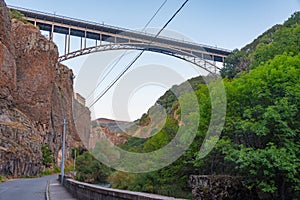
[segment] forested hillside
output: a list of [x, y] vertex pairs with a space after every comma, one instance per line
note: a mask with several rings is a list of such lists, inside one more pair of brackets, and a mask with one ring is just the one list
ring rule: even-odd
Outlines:
[[280, 55], [284, 53], [288, 53], [290, 55], [297, 55], [300, 50], [300, 26], [299, 28], [300, 15], [298, 11], [292, 15], [283, 25], [276, 25], [264, 33], [252, 42], [240, 50], [235, 49], [232, 54], [227, 57], [224, 67], [221, 71], [221, 75], [224, 77], [232, 78], [236, 76], [239, 72], [246, 71], [253, 69], [267, 61], [274, 58], [276, 55]]
[[[296, 13], [282, 25], [276, 25], [241, 50], [235, 50], [226, 60], [225, 65], [221, 72], [227, 95], [227, 109], [225, 125], [220, 139], [211, 153], [203, 159], [199, 155], [199, 150], [207, 131], [211, 115], [211, 109], [209, 92], [201, 77], [189, 81], [195, 91], [199, 102], [200, 118], [198, 130], [195, 138], [189, 149], [174, 163], [158, 171], [140, 174], [130, 174], [111, 170], [107, 180], [112, 183], [114, 187], [125, 189], [148, 192], [187, 198], [191, 198], [191, 189], [188, 184], [188, 176], [195, 174], [203, 175], [220, 174], [242, 177], [248, 188], [256, 192], [260, 199], [299, 199], [300, 192], [300, 92], [300, 12]], [[185, 126], [180, 124], [180, 105], [173, 93], [169, 91], [157, 101], [166, 108], [168, 115], [164, 128], [159, 132], [148, 139], [132, 138], [120, 147], [130, 151], [147, 152], [160, 148], [169, 142], [174, 136], [179, 126]], [[183, 94], [181, 98], [188, 102], [190, 94]], [[177, 90], [185, 86], [176, 86]]]

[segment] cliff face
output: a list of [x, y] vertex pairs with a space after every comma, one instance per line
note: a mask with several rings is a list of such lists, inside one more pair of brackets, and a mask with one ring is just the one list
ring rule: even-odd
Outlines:
[[[86, 149], [89, 149], [89, 143], [91, 132], [91, 113], [89, 109], [85, 106], [85, 100], [79, 94], [76, 94], [73, 103], [73, 115], [76, 129], [80, 136], [80, 138]], [[83, 103], [82, 98], [84, 101]]]
[[6, 7], [5, 3], [1, 0], [0, 3], [0, 59], [0, 64], [1, 62], [0, 69], [0, 105], [1, 107], [12, 104], [12, 94], [15, 88], [16, 84], [15, 79], [16, 81], [16, 65], [14, 57], [14, 48], [12, 44], [12, 40], [10, 32], [10, 21]]
[[134, 124], [133, 122], [119, 121], [103, 118], [99, 118], [101, 119], [97, 119], [92, 122], [92, 128], [89, 140], [89, 148], [92, 149], [95, 147], [96, 143], [101, 141], [102, 140], [106, 140], [110, 141], [113, 145], [123, 144], [128, 141], [128, 140], [131, 136], [124, 132], [124, 130], [125, 130]]
[[98, 127], [93, 127], [92, 132], [89, 139], [89, 148], [91, 149], [95, 148], [97, 142], [99, 142], [102, 140], [107, 140], [114, 145], [123, 144], [128, 141], [128, 139], [132, 136], [125, 134], [127, 133], [118, 133], [111, 130], [107, 127], [103, 127], [97, 126]]
[[28, 176], [37, 175], [43, 167], [41, 148], [42, 144], [48, 145], [54, 154], [55, 161], [58, 161], [58, 153], [61, 149], [62, 127], [63, 118], [67, 118], [66, 154], [66, 158], [71, 157], [71, 151], [73, 147], [83, 147], [79, 136], [76, 130], [73, 118], [72, 108], [73, 98], [73, 73], [67, 67], [57, 63], [58, 53], [56, 45], [43, 37], [38, 29], [32, 25], [27, 24], [14, 20], [10, 21], [7, 8], [3, 0], [0, 0], [0, 110], [0, 174], [15, 176]]
[[57, 49], [55, 45], [42, 36], [37, 28], [29, 24], [26, 25], [18, 20], [12, 20], [11, 33], [13, 40], [13, 44], [15, 48], [15, 57], [17, 68], [16, 89], [15, 102], [20, 110], [28, 114], [28, 115], [32, 120], [39, 121], [43, 124], [49, 122], [51, 103], [51, 94], [53, 90], [52, 86], [55, 81], [58, 66], [56, 62], [58, 57]]

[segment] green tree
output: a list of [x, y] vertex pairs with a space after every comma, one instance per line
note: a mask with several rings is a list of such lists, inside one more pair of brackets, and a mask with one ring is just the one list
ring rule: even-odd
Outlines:
[[93, 183], [96, 182], [105, 182], [107, 178], [110, 173], [110, 169], [106, 166], [101, 163], [93, 157], [91, 153], [87, 152], [84, 152], [83, 154], [77, 157], [76, 164], [76, 168], [77, 172], [76, 179], [80, 181], [89, 182]]
[[237, 49], [235, 49], [225, 60], [224, 65], [220, 72], [221, 76], [224, 78], [226, 77], [230, 79], [234, 78], [239, 72], [248, 70], [249, 68], [250, 63], [249, 59], [246, 55], [245, 51], [241, 51]]
[[226, 133], [232, 141], [232, 145], [227, 145], [224, 151], [227, 160], [235, 163], [238, 173], [246, 177], [246, 181], [248, 185], [264, 192], [263, 198], [270, 199], [290, 199], [299, 195], [300, 175], [300, 161], [299, 157], [300, 153], [299, 131], [300, 123], [298, 120], [300, 116], [300, 102], [296, 99], [300, 99], [300, 86], [299, 82], [300, 72], [300, 55], [296, 56], [281, 55], [276, 57], [266, 64], [258, 67], [247, 74], [227, 84], [228, 104], [228, 117], [226, 123]]

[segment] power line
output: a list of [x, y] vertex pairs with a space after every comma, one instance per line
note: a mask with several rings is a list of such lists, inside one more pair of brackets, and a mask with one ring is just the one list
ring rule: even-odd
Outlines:
[[112, 66], [110, 64], [109, 70], [101, 79], [93, 90], [88, 96], [86, 100], [87, 102], [89, 98], [90, 99], [96, 90], [100, 85], [107, 77], [116, 66], [125, 55], [126, 52], [120, 56], [117, 61], [114, 62]]
[[102, 95], [101, 93], [96, 100], [97, 101], [95, 101], [88, 107], [89, 109], [99, 101], [108, 91], [122, 76], [126, 73], [129, 69], [138, 59], [143, 53], [146, 50], [142, 50], [134, 59], [125, 69], [125, 70], [122, 71], [117, 77], [104, 91], [103, 93], [102, 91]]
[[[129, 69], [142, 55], [145, 51], [146, 50], [142, 50], [133, 60], [117, 77], [102, 93], [98, 97], [89, 107], [90, 108], [98, 102], [109, 90], [122, 76], [126, 73]], [[148, 45], [152, 44], [153, 42], [159, 35], [168, 25], [182, 9], [186, 4], [189, 0], [186, 0], [181, 6], [173, 15], [165, 24], [155, 36], [149, 43]]]
[[[96, 90], [102, 82], [116, 66], [125, 55], [127, 51], [123, 53], [110, 69], [99, 82], [95, 88], [93, 90], [88, 96], [86, 100], [87, 101]], [[165, 0], [157, 10], [151, 18], [147, 23], [142, 30], [143, 31], [145, 30], [155, 17], [163, 7], [166, 4], [167, 0]], [[85, 111], [82, 111], [80, 115], [76, 115], [73, 120], [74, 123], [78, 120]], [[106, 90], [108, 91], [112, 86], [111, 87], [107, 87]], [[93, 106], [87, 106], [89, 109]], [[127, 71], [126, 69], [124, 73], [121, 73], [122, 75]], [[59, 124], [61, 125], [57, 125], [55, 126], [60, 126], [64, 124]], [[82, 110], [86, 109], [84, 108], [80, 109]], [[117, 81], [116, 79], [115, 83]], [[97, 102], [93, 103], [94, 104]]]
[[142, 31], [142, 32], [145, 31], [145, 30], [151, 22], [156, 16], [165, 4], [167, 1], [168, 0], [165, 0], [155, 13], [152, 17], [147, 23], [144, 27]]
[[[121, 72], [117, 78], [107, 87], [101, 95], [99, 95], [95, 102], [93, 102], [91, 106], [88, 107], [89, 109], [99, 101], [108, 91], [128, 70], [138, 59], [144, 52], [146, 50], [142, 50], [133, 60], [126, 68], [123, 72]], [[167, 22], [160, 30], [155, 36], [153, 40], [150, 41], [148, 45], [152, 44], [154, 39], [155, 39], [159, 36], [159, 35], [167, 26], [175, 17], [186, 4], [189, 0], [186, 0], [181, 6], [173, 15]], [[165, 0], [165, 1], [160, 7], [156, 13], [155, 12], [154, 16], [157, 15], [158, 11], [161, 10], [161, 9], [166, 2], [168, 0]], [[77, 121], [80, 117], [82, 115], [78, 115], [78, 117], [73, 119], [73, 122]], [[148, 21], [151, 21], [155, 18], [153, 17]], [[64, 124], [58, 124], [60, 125], [56, 125], [56, 126], [60, 126]], [[145, 24], [148, 26], [149, 24], [150, 23]], [[81, 112], [84, 113], [85, 111]], [[85, 109], [84, 107], [83, 109]]]
[[[104, 75], [98, 83], [96, 87], [93, 90], [88, 96], [86, 100], [87, 102], [93, 94], [100, 85], [107, 77], [118, 64], [126, 54], [129, 51], [125, 51], [118, 59], [110, 68], [108, 72]], [[156, 11], [154, 14], [146, 24], [142, 30], [143, 33], [145, 30], [156, 16], [163, 7], [166, 4], [167, 0], [165, 0], [161, 5]]]
[[[168, 25], [175, 17], [182, 9], [186, 4], [189, 0], [186, 0], [181, 6], [173, 15], [161, 29], [156, 35], [155, 38], [159, 37], [158, 36]], [[152, 40], [151, 44], [153, 42]]]

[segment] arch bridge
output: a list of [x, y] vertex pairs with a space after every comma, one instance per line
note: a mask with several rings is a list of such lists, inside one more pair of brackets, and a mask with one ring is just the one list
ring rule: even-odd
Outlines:
[[[192, 63], [202, 68], [211, 73], [218, 73], [219, 69], [215, 64], [215, 62], [224, 62], [224, 60], [231, 52], [230, 50], [194, 43], [161, 36], [155, 37], [155, 35], [137, 31], [111, 26], [104, 24], [95, 23], [77, 19], [26, 9], [17, 7], [9, 6], [9, 8], [21, 12], [26, 20], [37, 26], [44, 31], [49, 31], [49, 40], [53, 40], [54, 33], [65, 34], [64, 49], [64, 55], [60, 55], [58, 61], [60, 62], [79, 56], [101, 51], [121, 49], [142, 50], [165, 54], [179, 58]], [[74, 51], [70, 49], [71, 40], [71, 36], [80, 37], [80, 48]], [[95, 40], [95, 45], [87, 47], [87, 39]]]

